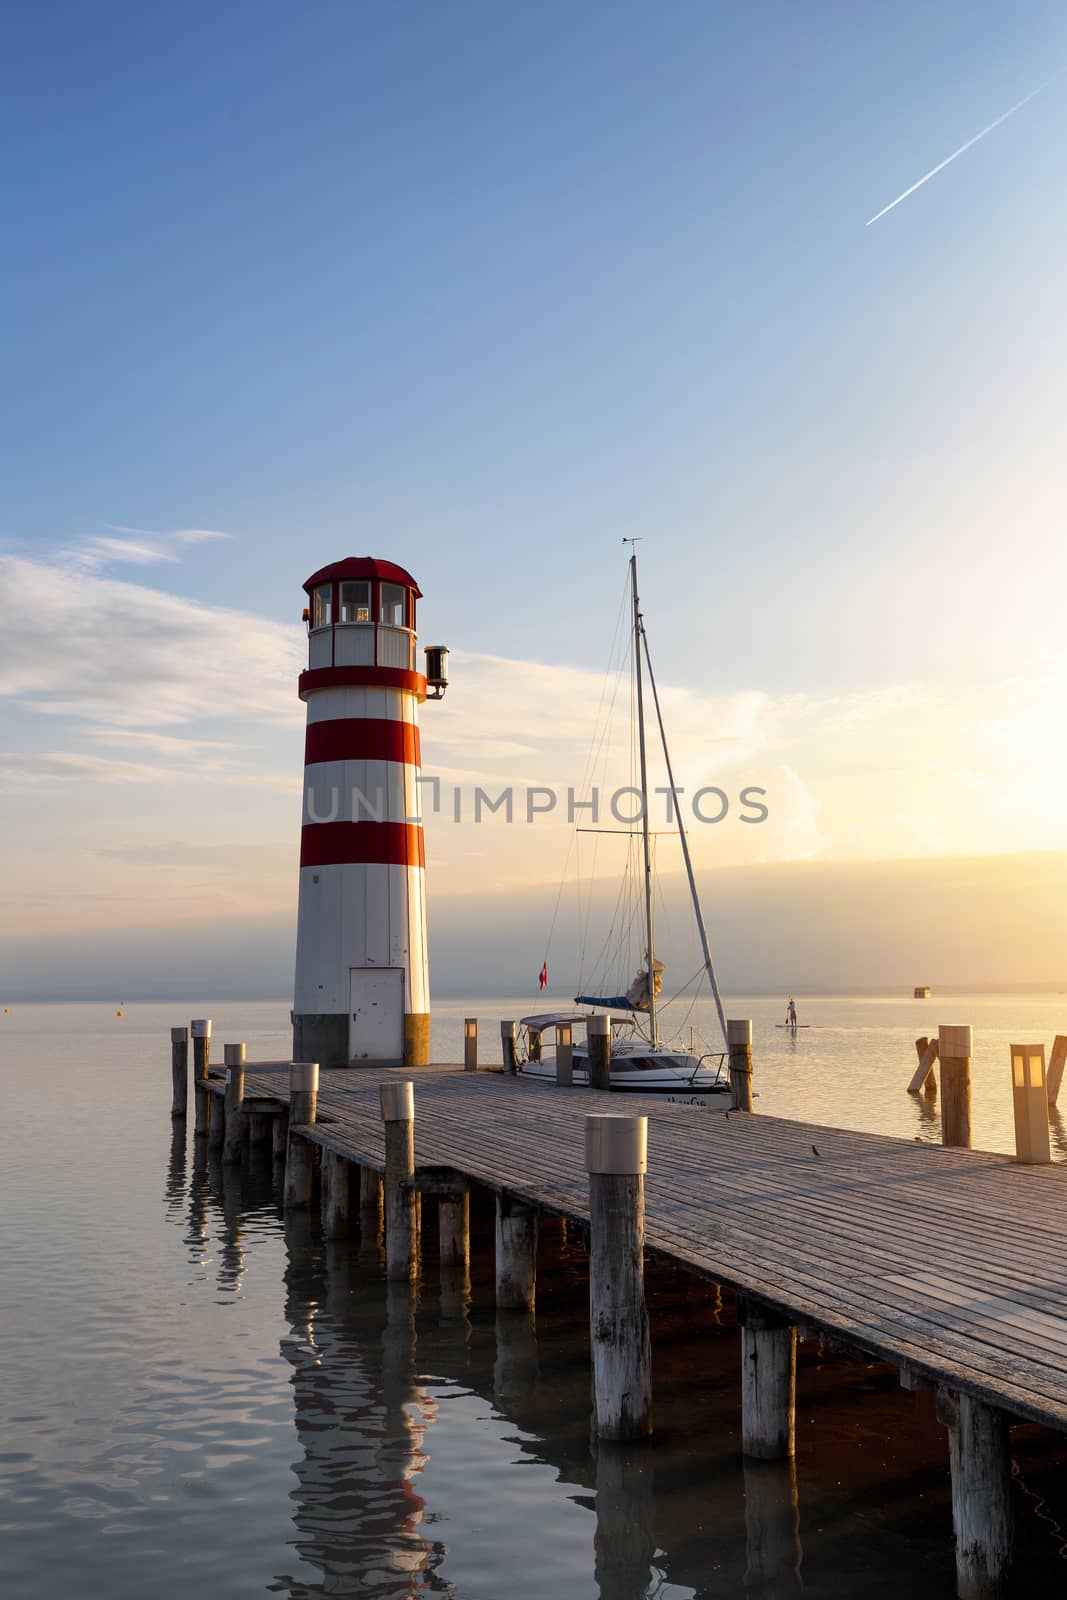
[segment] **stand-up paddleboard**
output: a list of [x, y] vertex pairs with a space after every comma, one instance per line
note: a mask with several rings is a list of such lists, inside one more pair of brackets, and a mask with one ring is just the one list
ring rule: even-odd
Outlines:
[[783, 1023], [774, 1025], [778, 1028], [783, 1029], [788, 1029], [791, 1031], [796, 1031], [800, 1029], [814, 1027], [817, 1025]]

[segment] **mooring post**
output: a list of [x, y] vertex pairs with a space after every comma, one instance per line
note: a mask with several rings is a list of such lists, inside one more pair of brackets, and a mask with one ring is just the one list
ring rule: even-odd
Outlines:
[[468, 1072], [476, 1072], [478, 1061], [478, 1018], [466, 1018], [464, 1022], [464, 1070]]
[[[243, 1108], [246, 1050], [245, 1043], [226, 1043], [224, 1047], [225, 1085], [225, 1132], [223, 1144], [223, 1160], [225, 1164], [236, 1164], [241, 1161], [244, 1130], [244, 1115]], [[214, 1133], [214, 1117], [211, 1128]]]
[[734, 1108], [751, 1112], [753, 1108], [752, 1073], [752, 1023], [750, 1019], [727, 1019], [727, 1040], [729, 1071], [733, 1094], [732, 1103]]
[[502, 1048], [502, 1061], [505, 1074], [514, 1075], [517, 1070], [516, 1025], [513, 1020], [502, 1020], [500, 1024]]
[[779, 1460], [793, 1457], [795, 1445], [795, 1396], [796, 1328], [780, 1315], [749, 1300], [742, 1299], [737, 1303], [741, 1327], [742, 1409], [742, 1454], [761, 1460]]
[[590, 1247], [589, 1251], [590, 1325], [596, 1431], [602, 1440], [640, 1439], [651, 1432], [651, 1361], [649, 1327], [644, 1290], [644, 1176], [647, 1166], [647, 1116], [592, 1114], [586, 1116], [586, 1161], [590, 1184]]
[[1021, 1164], [1049, 1164], [1051, 1157], [1044, 1044], [1030, 1045], [1011, 1045], [1010, 1050], [1012, 1067], [1013, 1105], [1016, 1141], [1016, 1161]]
[[210, 1019], [193, 1019], [191, 1025], [193, 1060], [194, 1123], [194, 1138], [206, 1138], [210, 1124], [211, 1098], [205, 1086], [208, 1077], [210, 1061], [210, 1045], [212, 1024]]
[[450, 1192], [440, 1194], [438, 1202], [439, 1247], [439, 1260], [442, 1268], [469, 1265], [470, 1251], [469, 1208], [469, 1190], [465, 1185]]
[[495, 1277], [496, 1305], [498, 1310], [528, 1310], [533, 1307], [535, 1296], [537, 1247], [539, 1231], [539, 1216], [536, 1210], [504, 1194], [498, 1194], [496, 1201], [495, 1242]]
[[288, 1134], [289, 1114], [288, 1107], [284, 1107], [270, 1119], [272, 1123], [272, 1155], [274, 1160], [284, 1162], [286, 1157]]
[[588, 1080], [590, 1088], [607, 1091], [610, 1087], [611, 1040], [611, 1020], [609, 1016], [594, 1015], [589, 1017], [587, 1026], [588, 1062]]
[[962, 1392], [943, 1387], [937, 1391], [937, 1416], [948, 1430], [958, 1593], [960, 1600], [986, 1600], [998, 1593], [1010, 1566], [1014, 1540], [1014, 1518], [1011, 1494], [1011, 1466], [1008, 1422], [1004, 1413]]
[[562, 1086], [573, 1086], [573, 1029], [570, 1023], [556, 1024], [556, 1084]]
[[938, 1058], [939, 1042], [936, 1037], [932, 1040], [924, 1035], [914, 1041], [917, 1057], [917, 1067], [908, 1086], [908, 1093], [936, 1093], [936, 1082], [935, 1067]]
[[415, 1273], [417, 1261], [417, 1236], [416, 1195], [411, 1181], [414, 1174], [414, 1109], [413, 1082], [407, 1081], [379, 1085], [380, 1105], [385, 1134], [384, 1206], [385, 1214], [386, 1278], [392, 1281], [409, 1280]]
[[302, 1129], [316, 1121], [319, 1063], [293, 1063], [289, 1065], [289, 1116], [284, 1193], [284, 1205], [292, 1210], [311, 1207], [314, 1187], [314, 1145], [302, 1136]]
[[183, 1119], [187, 1116], [188, 1085], [189, 1027], [172, 1027], [171, 1032], [172, 1058], [172, 1102], [171, 1115], [172, 1119]]
[[321, 1189], [321, 1217], [324, 1236], [329, 1239], [348, 1238], [351, 1228], [351, 1214], [350, 1191], [351, 1165], [344, 1156], [334, 1151], [324, 1150], [322, 1160]]
[[942, 1141], [944, 1145], [970, 1148], [972, 1143], [971, 1122], [971, 1076], [972, 1030], [970, 1025], [941, 1025], [939, 1029], [938, 1048], [941, 1078]]

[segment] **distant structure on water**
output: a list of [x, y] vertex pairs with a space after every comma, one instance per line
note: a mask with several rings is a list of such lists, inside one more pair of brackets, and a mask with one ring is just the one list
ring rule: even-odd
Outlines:
[[446, 648], [426, 648], [426, 674], [415, 671], [415, 610], [422, 593], [408, 571], [385, 560], [350, 557], [318, 570], [307, 582], [308, 667], [299, 678], [299, 696], [308, 705], [293, 1026], [293, 1059], [326, 1066], [426, 1066], [430, 1033], [424, 847], [421, 813], [418, 705], [428, 698], [441, 699], [447, 685]]
[[914, 987], [913, 996], [916, 999], [930, 999], [932, 994], [931, 986], [927, 985], [920, 985]]

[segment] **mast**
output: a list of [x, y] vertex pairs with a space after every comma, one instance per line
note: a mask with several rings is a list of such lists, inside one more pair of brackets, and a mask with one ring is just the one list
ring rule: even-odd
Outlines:
[[726, 1020], [712, 961], [711, 952], [696, 884], [681, 807], [677, 803], [677, 794], [657, 689], [645, 632], [638, 616], [640, 638], [637, 642], [639, 652], [643, 643], [670, 789], [675, 796], [675, 816], [689, 884], [694, 913], [706, 969], [714, 998], [724, 1042], [727, 1042]]
[[650, 1042], [654, 1045], [659, 1043], [656, 1009], [653, 922], [653, 886], [651, 862], [645, 730], [644, 720], [641, 641], [642, 627], [638, 590], [636, 549], [630, 559], [633, 619], [634, 655], [635, 659], [639, 745], [640, 782], [642, 801], [642, 837], [643, 847], [649, 1007]]

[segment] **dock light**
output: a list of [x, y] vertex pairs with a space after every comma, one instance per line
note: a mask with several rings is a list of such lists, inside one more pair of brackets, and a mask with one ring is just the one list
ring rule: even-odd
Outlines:
[[1019, 1164], [1048, 1164], [1051, 1160], [1044, 1044], [1020, 1045], [1012, 1044], [1010, 1048], [1012, 1069], [1013, 1103], [1016, 1139], [1016, 1159]]

